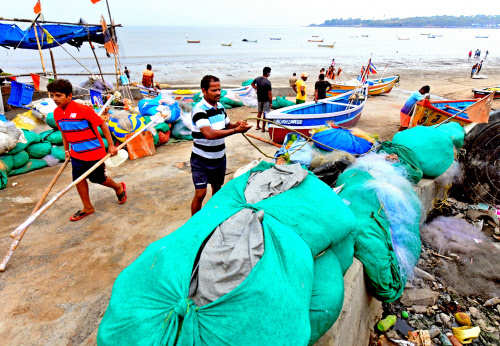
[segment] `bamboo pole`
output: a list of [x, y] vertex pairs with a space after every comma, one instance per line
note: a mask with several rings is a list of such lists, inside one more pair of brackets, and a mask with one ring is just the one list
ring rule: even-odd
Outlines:
[[36, 21], [35, 19], [35, 23], [33, 26], [34, 31], [39, 53], [43, 72], [46, 76], [46, 70], [44, 61], [41, 47], [38, 34], [38, 30], [36, 25]]
[[55, 61], [53, 53], [51, 49], [49, 49], [50, 56], [51, 60], [52, 67], [54, 78], [57, 79], [57, 73], [56, 68]]
[[[107, 159], [112, 155], [108, 154], [100, 160], [86, 172], [58, 193], [50, 200], [41, 207], [38, 211], [31, 215], [12, 232], [16, 234], [24, 230], [24, 233], [34, 221], [47, 210], [57, 201], [72, 188], [85, 179]], [[150, 122], [143, 128], [130, 137], [117, 147], [117, 151], [121, 149], [131, 141], [146, 130], [155, 125], [155, 122]], [[4, 272], [9, 261], [12, 256], [15, 249], [11, 248], [0, 264], [0, 272]], [[111, 96], [99, 113], [100, 116], [103, 112], [110, 104], [113, 99], [113, 96]]]
[[[38, 21], [38, 23], [45, 24], [53, 24], [70, 25], [74, 25], [90, 27], [101, 27], [101, 25], [99, 24], [89, 24], [68, 22], [52, 21], [48, 21], [42, 20], [44, 21]], [[8, 18], [0, 17], [0, 21], [16, 22], [27, 23], [31, 23], [34, 21], [30, 19], [26, 19]], [[112, 26], [117, 27], [122, 27], [122, 25], [120, 24], [115, 24]]]
[[[33, 215], [40, 207], [44, 202], [47, 196], [50, 192], [60, 176], [61, 175], [68, 164], [70, 159], [66, 159], [63, 164], [59, 169], [43, 193], [41, 197], [37, 203], [32, 211]], [[18, 233], [12, 232], [10, 235], [11, 238], [16, 239], [20, 241], [24, 235], [23, 229], [21, 232], [16, 232]]]

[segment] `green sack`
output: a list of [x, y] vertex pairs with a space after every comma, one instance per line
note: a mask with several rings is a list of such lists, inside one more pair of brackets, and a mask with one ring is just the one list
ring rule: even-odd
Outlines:
[[154, 144], [156, 146], [160, 145], [159, 144], [159, 136], [157, 132], [155, 132], [153, 136]]
[[232, 109], [233, 107], [229, 104], [222, 103], [222, 104], [225, 110], [226, 109]]
[[232, 108], [241, 107], [244, 105], [243, 102], [239, 101], [236, 101], [232, 99], [225, 97], [221, 97], [220, 102], [224, 105], [228, 105], [232, 107]]
[[50, 142], [43, 142], [39, 143], [31, 144], [26, 150], [31, 158], [40, 159], [49, 154], [50, 154], [52, 145]]
[[14, 155], [26, 149], [28, 145], [29, 144], [25, 143], [18, 142], [14, 148], [10, 150], [7, 154], [10, 155]]
[[59, 145], [63, 144], [63, 140], [61, 131], [51, 129], [53, 130], [48, 130], [41, 133], [40, 132], [41, 140], [43, 141], [47, 141], [51, 143], [53, 145]]
[[60, 161], [65, 161], [65, 153], [64, 146], [52, 146], [50, 154], [56, 158]]
[[14, 155], [2, 155], [4, 156], [0, 156], [0, 170], [6, 170], [7, 173], [14, 169]]
[[7, 187], [8, 178], [7, 171], [5, 170], [0, 170], [0, 190], [1, 190]]
[[201, 92], [197, 92], [197, 93], [193, 95], [193, 99], [194, 103], [195, 103], [199, 102], [202, 98], [203, 97]]
[[13, 168], [16, 169], [21, 167], [25, 165], [29, 160], [29, 155], [26, 151], [22, 151], [12, 156], [13, 158]]
[[170, 128], [168, 124], [164, 122], [159, 124], [154, 127], [156, 131], [167, 132], [171, 129]]
[[49, 113], [48, 113], [46, 117], [46, 122], [51, 128], [56, 129], [57, 129], [57, 126], [55, 121], [53, 112]]
[[248, 86], [252, 84], [254, 80], [252, 77], [251, 79], [245, 80], [244, 83], [243, 81], [241, 85], [244, 86]]
[[465, 136], [465, 131], [464, 129], [459, 123], [455, 122], [449, 122], [442, 125], [440, 125], [436, 128], [444, 133], [451, 138], [454, 145], [457, 149], [463, 148]]
[[[420, 207], [415, 193], [409, 184], [408, 189], [397, 191], [400, 195], [404, 195], [417, 202], [413, 205], [413, 209], [416, 213], [412, 216], [405, 215], [410, 226], [404, 235], [411, 235], [398, 240], [398, 249], [405, 249], [405, 263], [399, 263], [393, 240], [394, 235], [399, 229], [392, 230], [390, 221], [386, 213], [387, 208], [393, 208], [397, 202], [384, 205], [381, 201], [377, 191], [374, 187], [377, 182], [369, 173], [356, 168], [349, 168], [340, 175], [337, 181], [337, 186], [343, 186], [339, 196], [348, 203], [349, 207], [357, 219], [357, 229], [355, 242], [354, 255], [363, 263], [369, 289], [375, 298], [385, 302], [393, 302], [401, 296], [405, 287], [407, 277], [400, 265], [404, 265], [413, 268], [417, 263], [420, 253], [421, 247], [419, 231]], [[395, 193], [395, 189], [388, 190]]]
[[295, 105], [295, 103], [286, 99], [285, 97], [281, 96], [277, 96], [272, 102], [272, 107], [273, 109], [277, 109], [287, 107], [293, 105]]
[[102, 139], [104, 146], [104, 147], [107, 152], [108, 148], [108, 140], [107, 142], [106, 138], [102, 138]]
[[393, 165], [397, 167], [402, 167], [406, 171], [408, 180], [409, 180], [416, 185], [423, 177], [423, 173], [419, 162], [415, 153], [410, 149], [405, 146], [401, 145], [388, 141], [381, 143], [376, 152], [384, 152], [388, 154], [394, 154], [398, 155], [399, 161]]
[[[311, 339], [311, 328], [326, 328], [311, 324], [310, 315], [315, 313], [335, 315], [341, 308], [343, 293], [343, 281], [341, 267], [330, 254], [317, 262], [318, 273], [324, 274], [328, 270], [329, 292], [322, 290], [319, 282], [315, 282], [317, 290], [313, 295], [313, 256], [329, 248], [332, 243], [339, 243], [353, 231], [355, 220], [351, 212], [338, 196], [325, 184], [310, 173], [302, 183], [287, 191], [253, 204], [246, 203], [244, 192], [249, 177], [252, 173], [270, 168], [272, 164], [262, 162], [257, 167], [225, 184], [222, 189], [210, 199], [206, 205], [180, 228], [169, 235], [151, 244], [133, 263], [123, 270], [114, 284], [109, 305], [99, 327], [97, 338], [98, 345], [219, 345], [223, 344], [244, 345], [287, 345], [292, 339], [294, 345], [306, 345]], [[189, 286], [196, 257], [202, 244], [217, 226], [243, 208], [264, 212], [262, 223], [265, 247], [264, 254], [244, 281], [232, 291], [209, 304], [198, 307], [188, 298]], [[309, 311], [313, 305], [319, 306], [321, 311]], [[321, 331], [314, 331], [315, 338], [320, 337]], [[316, 303], [311, 304], [312, 296]]]
[[48, 166], [47, 162], [43, 160], [37, 159], [30, 159], [23, 167], [13, 170], [9, 173], [9, 176], [13, 176], [30, 172], [39, 169], [43, 168]]
[[143, 116], [144, 122], [146, 124], [150, 123], [151, 121], [151, 117], [149, 116]]
[[104, 136], [103, 132], [100, 125], [99, 127], [98, 125], [98, 131], [100, 135], [100, 136], [104, 138]]
[[37, 133], [32, 131], [26, 130], [23, 129], [24, 137], [26, 138], [27, 142], [27, 146], [29, 146], [32, 144], [38, 143], [41, 142], [41, 136]]
[[435, 178], [445, 172], [451, 165], [454, 159], [454, 146], [450, 136], [437, 128], [429, 126], [418, 126], [396, 133], [393, 138], [393, 143], [405, 146], [414, 152], [423, 172], [423, 175], [431, 178]]

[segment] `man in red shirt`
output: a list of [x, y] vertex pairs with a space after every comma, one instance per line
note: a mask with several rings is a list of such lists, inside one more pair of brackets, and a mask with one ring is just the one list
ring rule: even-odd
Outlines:
[[[57, 125], [62, 134], [66, 156], [71, 158], [73, 181], [77, 179], [92, 167], [97, 162], [107, 155], [101, 136], [98, 131], [98, 127], [100, 127], [108, 143], [108, 152], [112, 155], [116, 155], [117, 150], [113, 143], [109, 129], [106, 123], [96, 114], [92, 108], [72, 101], [72, 86], [70, 82], [61, 78], [47, 85], [50, 96], [58, 106], [54, 112], [54, 118]], [[114, 189], [120, 204], [125, 203], [127, 199], [125, 182], [117, 183], [105, 175], [105, 167], [104, 162], [87, 177], [91, 182], [103, 185]], [[83, 179], [76, 187], [82, 201], [83, 209], [76, 212], [69, 220], [77, 221], [95, 212], [94, 208], [90, 200], [87, 180]]]

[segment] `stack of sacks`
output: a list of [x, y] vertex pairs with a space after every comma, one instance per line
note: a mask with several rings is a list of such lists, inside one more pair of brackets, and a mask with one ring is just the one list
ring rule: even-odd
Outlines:
[[312, 344], [329, 329], [340, 313], [343, 301], [343, 275], [352, 262], [355, 221], [354, 216], [332, 189], [298, 165], [278, 166], [263, 162], [256, 167], [229, 182], [196, 214], [181, 228], [150, 245], [143, 254], [120, 274], [114, 285], [109, 305], [99, 327], [97, 341], [99, 345], [179, 344], [184, 345], [277, 345], [293, 341], [294, 346]]
[[421, 245], [419, 231], [420, 209], [420, 202], [413, 189], [412, 185], [406, 178], [407, 174], [405, 168], [400, 166], [394, 166], [392, 162], [386, 160], [387, 154], [381, 154], [371, 153], [359, 159], [338, 177], [337, 186], [341, 189], [339, 196], [346, 202], [358, 221], [357, 235], [355, 241], [355, 255], [364, 265], [368, 286], [375, 297], [385, 302], [392, 302], [400, 297], [404, 289], [407, 278], [411, 275], [420, 255]]
[[[2, 155], [10, 151], [16, 147], [18, 141], [22, 134], [21, 130], [18, 129], [13, 122], [0, 120], [0, 155]], [[13, 169], [13, 158], [6, 159], [7, 163], [2, 161], [1, 162], [1, 156], [0, 157], [0, 190], [5, 188], [7, 185], [8, 176], [8, 172]]]
[[295, 102], [288, 100], [284, 97], [282, 96], [278, 96], [274, 99], [273, 99], [271, 107], [273, 108], [271, 109], [278, 109], [295, 105]]

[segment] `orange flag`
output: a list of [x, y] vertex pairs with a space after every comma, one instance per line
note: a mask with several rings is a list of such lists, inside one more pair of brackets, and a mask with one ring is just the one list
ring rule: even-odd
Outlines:
[[93, 3], [91, 4], [95, 4], [99, 2], [100, 1], [102, 0], [89, 0]]
[[101, 24], [103, 32], [104, 38], [104, 46], [108, 54], [118, 54], [118, 46], [111, 35], [110, 31], [107, 27], [106, 21], [105, 20], [103, 16], [101, 16]]
[[37, 14], [37, 15], [41, 13], [42, 9], [41, 8], [41, 4], [40, 0], [37, 0], [37, 1], [33, 9], [35, 14]]

